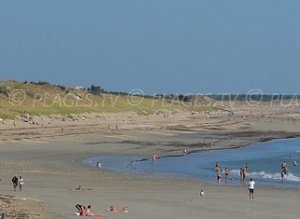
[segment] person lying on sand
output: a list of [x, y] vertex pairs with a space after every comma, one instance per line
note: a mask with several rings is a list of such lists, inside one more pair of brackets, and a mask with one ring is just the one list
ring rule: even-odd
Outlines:
[[94, 215], [91, 211], [91, 205], [88, 205], [88, 206], [86, 209], [83, 205], [84, 209], [83, 208], [84, 212], [84, 215], [80, 214], [83, 216], [93, 216]]
[[80, 204], [76, 204], [75, 207], [78, 211], [78, 212], [74, 213], [78, 216], [87, 216], [87, 208], [84, 206]]
[[106, 211], [115, 213], [119, 213], [123, 212], [124, 213], [128, 213], [128, 208], [129, 207], [125, 206], [122, 208], [117, 208], [113, 206], [111, 206], [107, 209], [106, 210]]
[[77, 191], [90, 190], [94, 190], [91, 188], [85, 188], [80, 185], [76, 188], [74, 189]]
[[94, 219], [99, 218], [105, 218], [106, 216], [104, 215], [92, 213], [91, 209], [91, 205], [88, 205], [87, 209], [85, 206], [84, 206], [80, 204], [76, 204], [75, 207], [78, 211], [79, 212], [75, 212], [75, 215], [80, 216], [92, 216]]

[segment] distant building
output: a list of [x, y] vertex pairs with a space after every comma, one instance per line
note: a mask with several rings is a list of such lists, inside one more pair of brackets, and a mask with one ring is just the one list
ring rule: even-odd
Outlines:
[[83, 90], [86, 89], [82, 86], [76, 86], [72, 89], [77, 90]]

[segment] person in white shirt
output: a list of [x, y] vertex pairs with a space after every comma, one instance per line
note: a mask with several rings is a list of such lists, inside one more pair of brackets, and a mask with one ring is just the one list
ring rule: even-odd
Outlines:
[[201, 189], [200, 194], [200, 196], [205, 197], [205, 194], [203, 189]]
[[254, 193], [255, 181], [251, 178], [248, 185], [249, 193], [249, 197], [250, 199], [254, 199]]
[[21, 175], [19, 178], [19, 190], [22, 191], [24, 183], [24, 180]]

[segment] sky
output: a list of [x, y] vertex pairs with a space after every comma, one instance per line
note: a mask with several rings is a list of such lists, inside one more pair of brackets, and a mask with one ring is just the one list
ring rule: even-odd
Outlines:
[[134, 89], [141, 89], [146, 94], [163, 93], [193, 93], [248, 93], [257, 88], [264, 93], [300, 93], [299, 79], [300, 63], [300, 0], [294, 0], [206, 0], [50, 0], [0, 0], [0, 79], [5, 80], [9, 79], [33, 81], [47, 81], [51, 83], [71, 86], [80, 85], [88, 87], [92, 84], [99, 85], [106, 90], [129, 92]]

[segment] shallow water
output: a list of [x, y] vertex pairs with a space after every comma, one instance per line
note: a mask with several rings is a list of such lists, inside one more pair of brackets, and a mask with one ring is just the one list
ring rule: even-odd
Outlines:
[[[101, 161], [102, 167], [108, 170], [120, 172], [137, 173], [146, 173], [193, 177], [208, 182], [215, 182], [215, 163], [219, 162], [223, 170], [226, 166], [230, 171], [228, 180], [222, 179], [220, 184], [240, 184], [239, 174], [239, 170], [247, 161], [249, 168], [247, 178], [251, 178], [263, 184], [292, 186], [300, 187], [300, 143], [300, 138], [276, 140], [252, 145], [237, 149], [231, 149], [211, 151], [206, 151], [189, 154], [182, 157], [179, 151], [179, 156], [163, 157], [153, 162], [148, 157], [130, 156], [99, 156], [81, 161], [87, 165], [95, 167], [97, 162]], [[290, 172], [282, 184], [280, 172], [281, 162], [285, 160], [288, 162]], [[297, 166], [292, 165], [294, 160], [299, 163]]]

